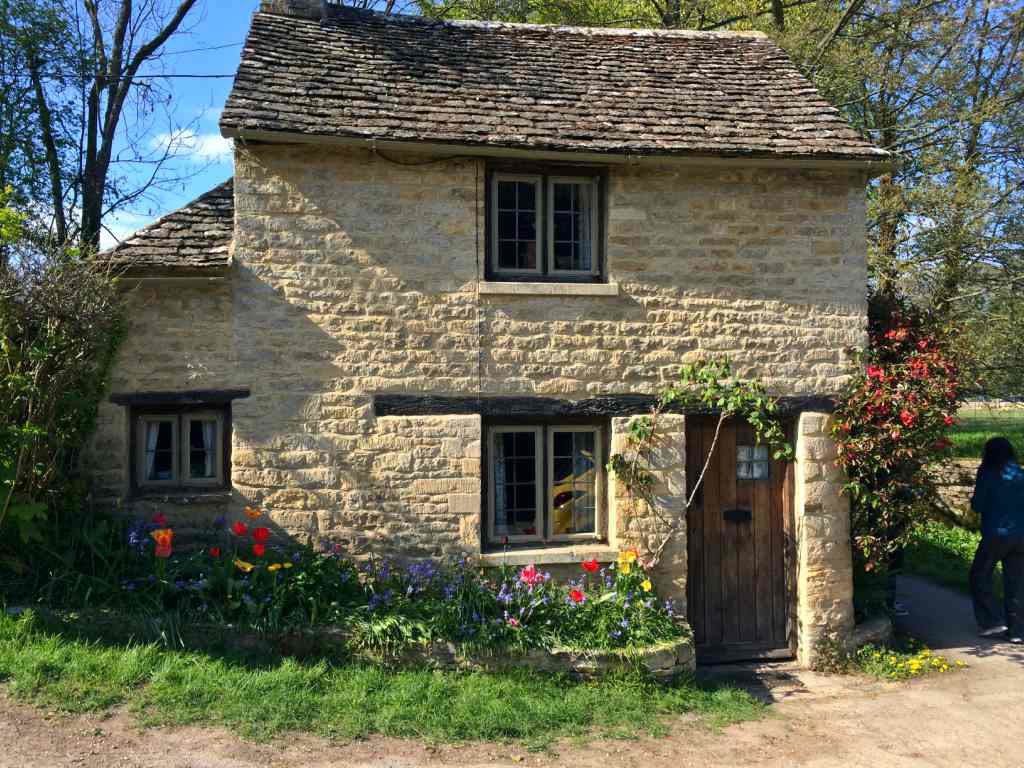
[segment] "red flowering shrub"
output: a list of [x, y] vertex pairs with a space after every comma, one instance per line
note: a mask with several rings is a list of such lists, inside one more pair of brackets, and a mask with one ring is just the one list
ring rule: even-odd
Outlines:
[[854, 377], [839, 400], [832, 432], [838, 446], [838, 463], [849, 478], [844, 490], [851, 496], [854, 545], [869, 570], [884, 562], [904, 542], [913, 522], [927, 515], [936, 491], [924, 468], [947, 455], [951, 444], [946, 435], [962, 402], [964, 358], [954, 329], [941, 324], [898, 298], [873, 296], [869, 308], [869, 346], [861, 357], [863, 371]]

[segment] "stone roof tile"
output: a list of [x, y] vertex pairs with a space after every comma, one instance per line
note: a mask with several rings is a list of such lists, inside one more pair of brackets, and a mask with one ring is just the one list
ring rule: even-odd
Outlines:
[[193, 270], [197, 272], [210, 272], [222, 270], [228, 266], [234, 223], [233, 179], [229, 179], [190, 203], [140, 230], [102, 255], [111, 265], [131, 271], [159, 271], [167, 268]]
[[221, 130], [228, 136], [252, 131], [539, 150], [623, 154], [748, 156], [884, 160], [889, 155], [861, 137], [797, 70], [786, 54], [763, 34], [581, 28], [475, 22], [436, 22], [416, 17], [390, 17], [347, 9], [331, 9], [319, 20], [265, 12], [255, 14], [232, 91], [222, 115]]

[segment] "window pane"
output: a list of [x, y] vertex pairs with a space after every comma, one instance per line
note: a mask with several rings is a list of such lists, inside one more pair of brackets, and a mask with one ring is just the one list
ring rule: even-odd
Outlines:
[[515, 208], [516, 182], [498, 181], [498, 205], [499, 209], [503, 209], [510, 210]]
[[500, 212], [498, 215], [498, 234], [499, 240], [514, 240], [516, 237], [516, 213], [513, 211], [509, 212]]
[[532, 212], [518, 212], [518, 225], [517, 236], [520, 241], [531, 241], [536, 239], [536, 228], [535, 224], [536, 214]]
[[513, 240], [508, 240], [499, 242], [499, 269], [512, 269], [516, 268], [517, 258], [517, 243]]
[[592, 247], [592, 230], [596, 198], [594, 192], [594, 185], [587, 181], [582, 182], [561, 182], [553, 184], [554, 270], [575, 271], [591, 271], [593, 262]]
[[760, 461], [753, 464], [753, 473], [754, 479], [761, 480], [769, 478], [770, 468], [770, 464], [767, 462], [760, 462]]
[[596, 436], [594, 431], [556, 431], [552, 435], [553, 453], [553, 473], [551, 493], [552, 517], [552, 530], [555, 535], [564, 535], [596, 532], [596, 488], [597, 472], [595, 452]]
[[189, 428], [189, 477], [193, 479], [211, 479], [216, 477], [215, 464], [216, 459], [217, 429], [217, 421], [213, 419], [192, 419], [187, 421]]
[[167, 421], [152, 421], [146, 422], [145, 469], [144, 476], [146, 481], [169, 481], [174, 480], [174, 450], [173, 422]]
[[495, 511], [494, 532], [497, 537], [533, 535], [537, 534], [536, 477], [537, 440], [534, 432], [496, 432], [494, 442], [494, 507]]
[[534, 210], [536, 206], [536, 185], [532, 182], [519, 182], [517, 185], [517, 208], [521, 210]]
[[519, 241], [519, 255], [517, 261], [517, 268], [524, 269], [535, 269], [537, 265], [536, 258], [536, 242], [525, 242]]

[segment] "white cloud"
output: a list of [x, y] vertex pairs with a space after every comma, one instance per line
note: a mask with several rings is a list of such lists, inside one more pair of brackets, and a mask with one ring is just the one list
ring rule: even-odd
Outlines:
[[204, 133], [198, 134], [190, 129], [183, 129], [178, 131], [161, 133], [153, 137], [151, 145], [154, 150], [162, 152], [169, 151], [172, 155], [181, 156], [187, 155], [202, 161], [220, 163], [227, 162], [231, 159], [233, 149], [231, 140], [223, 137], [217, 133]]

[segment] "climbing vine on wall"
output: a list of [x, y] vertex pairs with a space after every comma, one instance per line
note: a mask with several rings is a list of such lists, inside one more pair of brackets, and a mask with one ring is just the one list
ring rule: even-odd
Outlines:
[[706, 359], [682, 366], [678, 381], [660, 394], [650, 414], [633, 419], [630, 423], [624, 452], [611, 454], [608, 466], [610, 474], [625, 487], [629, 501], [629, 512], [635, 514], [640, 504], [645, 505], [661, 522], [662, 536], [649, 555], [651, 567], [658, 563], [667, 545], [685, 522], [685, 515], [668, 518], [660, 508], [655, 495], [658, 468], [653, 465], [654, 451], [664, 437], [659, 431], [659, 417], [668, 412], [705, 412], [718, 415], [712, 442], [700, 474], [690, 486], [685, 499], [685, 510], [689, 509], [703, 481], [716, 449], [722, 427], [728, 419], [744, 419], [752, 426], [758, 443], [770, 445], [775, 459], [792, 460], [793, 453], [780, 418], [778, 401], [769, 395], [761, 382], [739, 379], [734, 376], [731, 364], [727, 359]]

